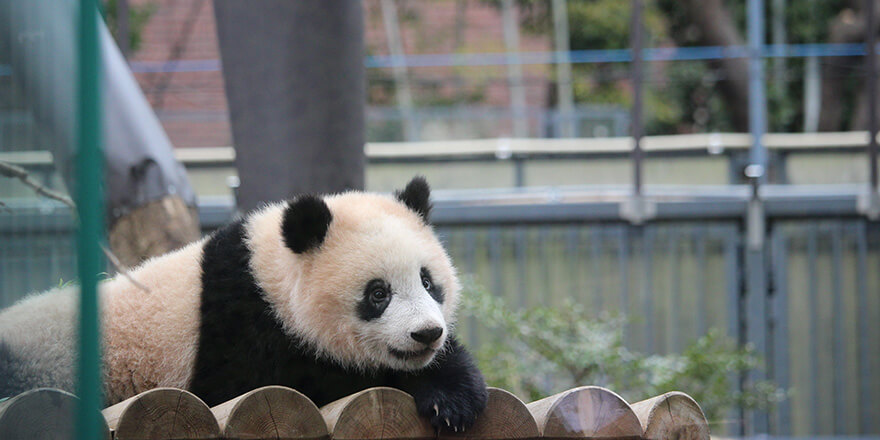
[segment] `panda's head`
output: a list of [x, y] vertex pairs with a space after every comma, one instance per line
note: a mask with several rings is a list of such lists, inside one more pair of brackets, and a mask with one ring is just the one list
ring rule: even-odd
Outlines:
[[393, 196], [356, 192], [349, 192], [325, 197], [303, 196], [284, 205], [270, 207], [252, 217], [248, 229], [252, 257], [251, 268], [273, 307], [275, 314], [287, 332], [304, 340], [321, 355], [350, 367], [369, 369], [383, 367], [398, 370], [415, 370], [426, 366], [441, 352], [453, 324], [460, 286], [450, 259], [429, 224], [429, 188], [424, 179], [417, 177]]

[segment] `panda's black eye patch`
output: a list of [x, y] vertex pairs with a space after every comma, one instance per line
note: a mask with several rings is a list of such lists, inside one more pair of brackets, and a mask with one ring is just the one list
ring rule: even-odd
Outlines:
[[444, 296], [442, 288], [438, 285], [434, 283], [429, 270], [423, 266], [420, 271], [422, 286], [432, 297], [436, 301], [441, 304], [444, 302]]
[[391, 286], [385, 281], [381, 279], [373, 279], [366, 284], [363, 296], [359, 302], [357, 308], [358, 317], [366, 322], [377, 318], [381, 316], [389, 304], [392, 297]]

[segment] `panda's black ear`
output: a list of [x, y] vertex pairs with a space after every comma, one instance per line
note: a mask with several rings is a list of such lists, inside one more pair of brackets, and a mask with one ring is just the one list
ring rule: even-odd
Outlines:
[[319, 197], [312, 195], [304, 195], [290, 202], [284, 212], [281, 226], [282, 236], [287, 247], [297, 254], [307, 252], [320, 246], [323, 242], [332, 218], [331, 212], [324, 201]]
[[428, 184], [423, 176], [416, 176], [409, 182], [403, 190], [395, 193], [396, 197], [409, 208], [421, 216], [425, 223], [428, 222], [431, 205], [429, 201], [430, 197], [430, 189]]

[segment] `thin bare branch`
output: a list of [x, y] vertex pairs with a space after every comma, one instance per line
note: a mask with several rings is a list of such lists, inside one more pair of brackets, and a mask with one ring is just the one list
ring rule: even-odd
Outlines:
[[75, 209], [75, 204], [72, 199], [63, 194], [45, 187], [31, 178], [25, 169], [16, 165], [4, 161], [0, 161], [0, 175], [11, 178], [16, 178], [39, 194], [52, 199], [59, 201], [72, 208]]
[[[38, 194], [59, 201], [72, 209], [76, 212], [76, 206], [72, 199], [65, 195], [50, 189], [32, 179], [27, 171], [23, 168], [13, 164], [4, 161], [0, 161], [0, 176], [18, 179], [27, 186], [33, 189]], [[102, 244], [101, 249], [116, 272], [128, 280], [139, 289], [149, 293], [150, 290], [140, 282], [136, 281], [120, 261], [107, 247]], [[7, 207], [1, 201], [0, 206]]]
[[141, 290], [147, 292], [151, 291], [146, 286], [134, 279], [128, 271], [124, 267], [117, 257], [105, 246], [102, 243], [101, 248], [108, 260], [117, 272], [127, 279], [134, 285]]

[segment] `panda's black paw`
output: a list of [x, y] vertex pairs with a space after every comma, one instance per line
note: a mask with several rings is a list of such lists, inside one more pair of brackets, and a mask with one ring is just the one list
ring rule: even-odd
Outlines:
[[473, 425], [486, 406], [488, 398], [486, 383], [475, 362], [463, 347], [453, 338], [448, 338], [444, 352], [429, 366], [421, 370], [405, 375], [399, 387], [411, 394], [415, 401], [418, 413], [429, 420], [434, 429], [450, 432], [461, 432]]
[[485, 385], [481, 387], [451, 389], [434, 389], [417, 397], [416, 403], [419, 414], [429, 419], [431, 424], [435, 429], [456, 432], [460, 432], [472, 426], [478, 417], [485, 408], [488, 397]]

